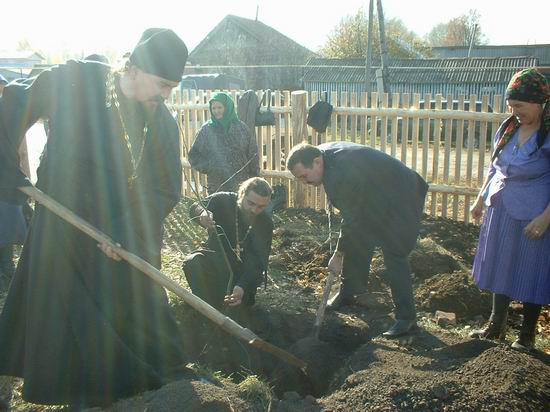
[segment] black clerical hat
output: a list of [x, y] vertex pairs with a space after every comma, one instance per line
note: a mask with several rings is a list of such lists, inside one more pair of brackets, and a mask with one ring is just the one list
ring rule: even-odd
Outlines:
[[140, 40], [129, 57], [129, 62], [147, 73], [155, 75], [171, 81], [180, 82], [188, 55], [188, 51], [186, 46], [182, 40], [170, 29], [155, 28], [148, 28], [142, 35]]

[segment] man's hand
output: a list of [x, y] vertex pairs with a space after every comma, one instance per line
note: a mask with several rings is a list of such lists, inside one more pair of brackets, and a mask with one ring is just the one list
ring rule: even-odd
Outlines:
[[241, 304], [242, 303], [242, 299], [244, 295], [244, 291], [241, 287], [237, 286], [235, 286], [231, 295], [226, 295], [223, 302], [230, 306], [236, 306]]
[[[121, 260], [121, 257], [114, 251], [112, 247], [111, 247], [105, 243], [101, 243], [97, 245], [103, 253], [107, 255], [110, 258], [114, 260], [119, 261]], [[116, 245], [120, 247], [120, 243]]]
[[342, 272], [344, 255], [341, 251], [336, 251], [330, 259], [328, 265], [328, 269], [335, 274], [338, 275]]
[[212, 212], [211, 212], [206, 209], [204, 209], [202, 213], [201, 213], [199, 217], [199, 221], [200, 225], [208, 229], [212, 229], [215, 228], [215, 224], [216, 224], [213, 218]]

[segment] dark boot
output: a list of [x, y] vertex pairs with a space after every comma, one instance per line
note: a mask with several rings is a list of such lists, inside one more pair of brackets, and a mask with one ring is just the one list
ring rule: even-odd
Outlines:
[[356, 302], [354, 295], [345, 291], [341, 289], [334, 295], [328, 299], [326, 307], [327, 310], [337, 310], [345, 306], [353, 306]]
[[542, 305], [533, 304], [528, 302], [523, 302], [523, 321], [518, 338], [512, 343], [512, 348], [520, 350], [530, 351], [534, 349], [535, 342], [537, 321], [541, 311]]
[[508, 307], [510, 302], [510, 298], [504, 295], [497, 294], [493, 294], [493, 307], [489, 322], [483, 329], [475, 330], [469, 334], [470, 338], [497, 340], [504, 341], [506, 335], [508, 312]]

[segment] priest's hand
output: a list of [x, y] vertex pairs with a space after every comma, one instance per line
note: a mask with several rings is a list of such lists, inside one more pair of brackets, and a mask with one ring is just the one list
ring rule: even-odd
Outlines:
[[212, 229], [215, 228], [216, 223], [213, 218], [212, 212], [211, 212], [206, 209], [204, 209], [202, 213], [201, 213], [199, 217], [199, 221], [200, 225], [208, 229]]
[[236, 306], [241, 304], [242, 303], [242, 299], [244, 295], [244, 291], [241, 287], [237, 286], [235, 286], [231, 295], [226, 295], [223, 302], [230, 306]]
[[[116, 253], [112, 247], [105, 243], [101, 243], [97, 245], [102, 252], [110, 258], [114, 260], [119, 261], [121, 260], [121, 257]], [[116, 245], [120, 247], [120, 243]]]

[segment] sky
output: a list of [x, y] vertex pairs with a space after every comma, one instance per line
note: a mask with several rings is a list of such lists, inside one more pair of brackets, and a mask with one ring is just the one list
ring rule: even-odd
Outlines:
[[[259, 6], [258, 19], [311, 50], [316, 51], [320, 48], [343, 18], [356, 14], [360, 8], [368, 9], [368, 0], [218, 0], [190, 1], [155, 0], [148, 2], [141, 0], [96, 0], [84, 2], [80, 0], [26, 0], [24, 11], [19, 8], [11, 14], [8, 5], [4, 5], [0, 14], [0, 50], [15, 50], [19, 41], [26, 39], [33, 48], [50, 53], [66, 49], [83, 54], [113, 50], [121, 54], [132, 49], [146, 27], [165, 27], [173, 29], [186, 43], [190, 51], [228, 14], [254, 19]], [[474, 9], [481, 15], [480, 25], [490, 44], [550, 44], [550, 0], [529, 0], [526, 7], [520, 7], [517, 0], [382, 0], [386, 19], [400, 18], [407, 28], [422, 37], [435, 26]]]

